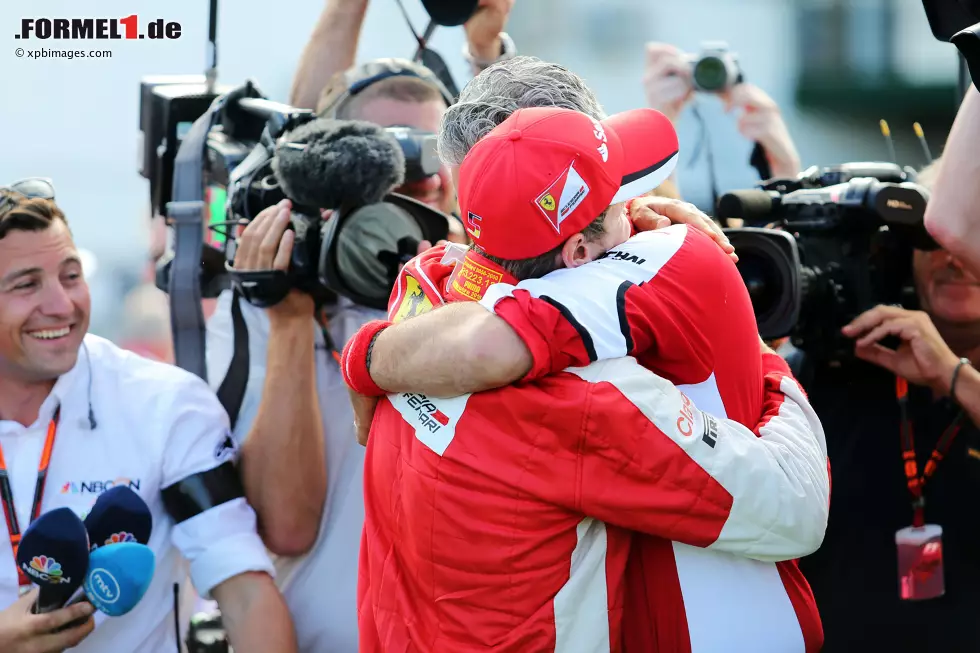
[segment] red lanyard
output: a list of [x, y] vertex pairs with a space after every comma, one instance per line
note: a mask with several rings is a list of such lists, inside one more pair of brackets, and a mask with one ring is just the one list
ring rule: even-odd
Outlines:
[[899, 404], [901, 419], [901, 442], [907, 485], [912, 498], [913, 516], [913, 526], [918, 528], [924, 526], [924, 500], [923, 491], [926, 480], [933, 476], [939, 464], [946, 456], [955, 438], [961, 429], [965, 415], [962, 409], [941, 435], [933, 450], [921, 476], [919, 475], [915, 449], [912, 423], [908, 413], [908, 384], [904, 378], [896, 377], [896, 394]]
[[[17, 552], [22, 535], [17, 517], [7, 466], [0, 448], [0, 497], [16, 565]], [[43, 498], [46, 478], [57, 430], [60, 408], [56, 412], [49, 425], [40, 463], [31, 513], [31, 523], [39, 517]], [[23, 587], [30, 585], [30, 581], [21, 569], [17, 566], [19, 585]]]

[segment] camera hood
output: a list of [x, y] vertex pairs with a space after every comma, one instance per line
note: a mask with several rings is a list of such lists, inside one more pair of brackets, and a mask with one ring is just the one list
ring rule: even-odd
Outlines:
[[336, 214], [324, 224], [318, 274], [322, 283], [337, 293], [360, 305], [381, 310], [386, 310], [399, 265], [416, 255], [419, 243], [423, 240], [433, 243], [448, 238], [450, 217], [414, 199], [395, 193], [389, 193], [383, 201]]
[[970, 74], [975, 86], [980, 76], [980, 21], [956, 33], [950, 40], [953, 45], [960, 51], [966, 61]]

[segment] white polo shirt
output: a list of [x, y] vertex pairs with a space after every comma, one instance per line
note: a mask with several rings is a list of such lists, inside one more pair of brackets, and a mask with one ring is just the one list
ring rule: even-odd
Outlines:
[[[337, 363], [325, 345], [321, 331], [312, 318], [310, 328], [316, 331], [316, 368], [318, 392], [325, 436], [325, 452], [328, 477], [328, 492], [317, 541], [309, 554], [293, 558], [273, 557], [277, 571], [277, 582], [285, 597], [294, 621], [301, 653], [356, 653], [358, 649], [357, 616], [357, 583], [359, 548], [364, 519], [363, 488], [364, 448], [356, 442], [349, 396]], [[265, 312], [242, 301], [242, 310], [249, 335], [249, 379], [234, 434], [240, 444], [247, 436], [263, 396], [270, 322]], [[207, 349], [208, 373], [212, 387], [218, 388], [226, 375], [233, 353], [233, 330], [231, 316], [231, 291], [225, 291], [219, 298], [216, 309], [208, 324]], [[362, 307], [342, 298], [329, 317], [329, 332], [336, 348], [341, 349], [360, 326], [373, 319], [386, 319], [386, 312]], [[289, 399], [270, 397], [273, 402]]]
[[[22, 525], [28, 524], [41, 453], [50, 420], [59, 404], [62, 410], [46, 483], [42, 512], [68, 506], [83, 519], [102, 491], [121, 483], [127, 484], [144, 499], [152, 511], [153, 529], [149, 544], [156, 556], [155, 576], [143, 600], [130, 614], [113, 619], [97, 613], [95, 631], [73, 651], [77, 653], [133, 652], [146, 653], [174, 653], [177, 639], [173, 617], [175, 584], [185, 589], [188, 572], [199, 593], [206, 594], [226, 579], [247, 571], [273, 572], [272, 564], [257, 534], [255, 513], [243, 498], [226, 502], [175, 525], [163, 506], [161, 489], [189, 476], [217, 467], [238, 453], [220, 446], [228, 431], [228, 419], [216, 397], [201, 379], [176, 367], [144, 359], [95, 336], [87, 334], [75, 368], [60, 378], [41, 408], [38, 420], [27, 428], [13, 421], [0, 421], [0, 443], [9, 470], [18, 519]], [[5, 522], [0, 519], [0, 606], [7, 607], [18, 598], [17, 574]], [[181, 591], [182, 640], [194, 596]], [[92, 431], [88, 419], [90, 396], [97, 427]]]

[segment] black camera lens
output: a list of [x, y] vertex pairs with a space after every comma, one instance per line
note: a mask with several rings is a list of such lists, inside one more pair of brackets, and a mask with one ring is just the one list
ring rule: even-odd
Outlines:
[[740, 258], [737, 267], [748, 290], [761, 336], [765, 339], [779, 338], [789, 334], [798, 319], [801, 301], [799, 252], [794, 238], [786, 232], [755, 228], [725, 229], [725, 231]]
[[741, 255], [737, 266], [749, 292], [755, 314], [762, 316], [769, 314], [784, 292], [782, 286], [783, 280], [775, 262], [770, 258], [760, 256], [756, 253]]
[[710, 56], [699, 60], [694, 67], [692, 75], [697, 86], [704, 90], [709, 92], [720, 91], [726, 87], [728, 80], [728, 71], [724, 61], [720, 57]]

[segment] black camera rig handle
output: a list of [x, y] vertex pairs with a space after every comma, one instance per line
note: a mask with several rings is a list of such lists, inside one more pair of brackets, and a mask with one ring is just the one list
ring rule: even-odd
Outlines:
[[284, 300], [293, 286], [286, 272], [279, 270], [238, 271], [229, 266], [227, 270], [231, 276], [234, 287], [248, 303], [260, 308], [267, 308], [275, 305]]

